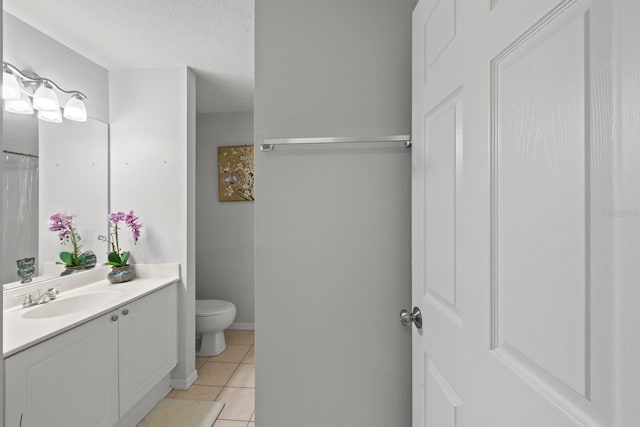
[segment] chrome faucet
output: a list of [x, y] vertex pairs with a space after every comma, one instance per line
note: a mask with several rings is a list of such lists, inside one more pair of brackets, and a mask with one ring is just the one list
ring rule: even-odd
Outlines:
[[43, 293], [38, 292], [39, 294], [37, 298], [35, 298], [29, 293], [19, 296], [25, 296], [22, 304], [23, 307], [28, 307], [49, 302], [55, 300], [59, 292], [56, 288], [50, 288]]

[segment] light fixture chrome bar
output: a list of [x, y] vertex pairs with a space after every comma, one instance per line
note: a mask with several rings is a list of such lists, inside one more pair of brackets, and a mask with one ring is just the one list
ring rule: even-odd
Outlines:
[[8, 150], [3, 150], [2, 152], [6, 154], [15, 155], [38, 159], [39, 157], [39, 156], [31, 154], [16, 152]]
[[[79, 91], [75, 90], [66, 90], [60, 87], [60, 86], [50, 79], [41, 77], [34, 73], [27, 73], [18, 69], [18, 68], [11, 64], [7, 62], [3, 61], [3, 70], [8, 70], [12, 73], [18, 75], [23, 81], [32, 82], [38, 84], [47, 84], [53, 87], [60, 92], [65, 94], [78, 96], [79, 98], [83, 100], [87, 99], [86, 95]], [[34, 94], [28, 94], [32, 96]]]
[[370, 137], [330, 137], [308, 138], [269, 139], [264, 139], [260, 145], [260, 150], [265, 152], [274, 151], [276, 145], [318, 144], [351, 143], [384, 142], [404, 142], [405, 148], [410, 148], [412, 144], [411, 137], [410, 135], [394, 135], [390, 136]]

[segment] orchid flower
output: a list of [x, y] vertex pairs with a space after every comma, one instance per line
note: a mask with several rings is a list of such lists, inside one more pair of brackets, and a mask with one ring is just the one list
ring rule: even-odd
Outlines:
[[141, 235], [140, 232], [142, 225], [139, 221], [139, 217], [135, 215], [133, 209], [127, 213], [123, 212], [118, 212], [110, 213], [108, 217], [112, 230], [111, 234], [112, 238], [110, 242], [112, 251], [108, 253], [108, 261], [105, 265], [110, 265], [116, 267], [126, 266], [130, 253], [129, 251], [122, 251], [119, 244], [119, 224], [122, 223], [131, 229], [133, 234], [134, 244], [136, 244]]

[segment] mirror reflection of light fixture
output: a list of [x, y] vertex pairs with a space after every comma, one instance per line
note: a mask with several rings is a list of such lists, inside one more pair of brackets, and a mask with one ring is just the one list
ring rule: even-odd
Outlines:
[[3, 98], [5, 102], [5, 110], [13, 113], [24, 114], [32, 114], [34, 109], [38, 110], [38, 118], [45, 121], [58, 123], [62, 121], [63, 113], [60, 108], [60, 103], [56, 91], [64, 95], [69, 95], [64, 107], [64, 117], [69, 120], [78, 121], [87, 121], [87, 114], [84, 102], [87, 97], [79, 91], [66, 91], [50, 79], [43, 78], [32, 72], [20, 70], [8, 62], [3, 62]]
[[5, 99], [5, 110], [12, 113], [21, 114], [33, 114], [34, 110], [30, 100], [26, 94], [22, 93], [18, 99]]
[[14, 75], [10, 73], [5, 71], [3, 74], [3, 83], [2, 98], [5, 100], [15, 100], [20, 98], [21, 91], [20, 86], [17, 79]]

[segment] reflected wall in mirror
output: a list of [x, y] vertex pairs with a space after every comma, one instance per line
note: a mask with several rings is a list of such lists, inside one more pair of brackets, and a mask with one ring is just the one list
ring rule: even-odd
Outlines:
[[107, 249], [104, 243], [97, 240], [97, 235], [107, 235], [108, 191], [108, 124], [92, 119], [82, 122], [65, 121], [61, 123], [51, 123], [39, 121], [32, 116], [26, 116], [16, 119], [12, 113], [4, 112], [3, 139], [7, 153], [3, 153], [3, 171], [5, 178], [3, 224], [4, 229], [3, 280], [5, 289], [19, 285], [16, 260], [30, 256], [36, 259], [34, 281], [48, 279], [62, 271], [62, 267], [56, 268], [54, 263], [59, 260], [59, 252], [63, 250], [70, 251], [69, 245], [61, 245], [57, 233], [49, 230], [49, 216], [58, 212], [75, 215], [74, 225], [81, 238], [82, 250], [91, 250], [97, 255], [99, 263], [105, 262]]
[[85, 122], [65, 121], [59, 124], [39, 121], [39, 151], [40, 179], [39, 202], [39, 262], [58, 261], [60, 250], [71, 251], [70, 245], [61, 246], [57, 233], [49, 230], [49, 219], [51, 215], [60, 212], [75, 216], [73, 221], [75, 230], [82, 239], [80, 243], [82, 251], [92, 250], [96, 255], [100, 263], [106, 262], [107, 247], [105, 243], [98, 241], [98, 235], [108, 235], [107, 221], [108, 207], [108, 124], [90, 118]]
[[[2, 155], [3, 165], [3, 208], [2, 217], [3, 237], [4, 241], [2, 258], [3, 262], [3, 283], [8, 283], [20, 280], [17, 273], [18, 267], [16, 261], [23, 258], [38, 257], [38, 121], [33, 115], [21, 115], [3, 112], [3, 133], [4, 149]], [[40, 272], [36, 263], [33, 275], [37, 276]]]

